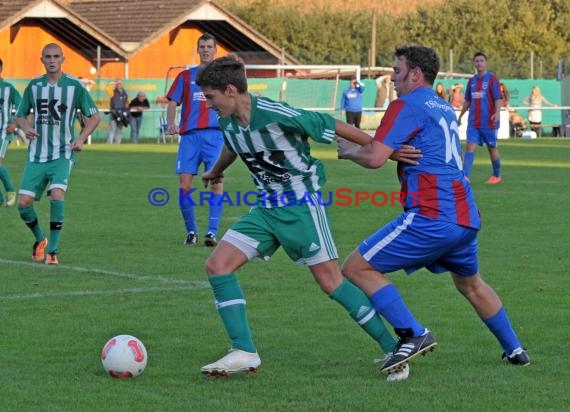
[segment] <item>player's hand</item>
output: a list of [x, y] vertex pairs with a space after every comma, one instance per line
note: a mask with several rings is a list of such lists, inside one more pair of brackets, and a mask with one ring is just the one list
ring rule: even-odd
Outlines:
[[167, 134], [172, 135], [179, 134], [179, 126], [174, 124], [169, 124], [167, 130]]
[[392, 160], [412, 165], [419, 165], [419, 163], [416, 159], [422, 158], [421, 150], [417, 149], [413, 146], [409, 145], [402, 145], [399, 150], [395, 151], [390, 158]]
[[202, 180], [205, 188], [207, 188], [209, 184], [210, 185], [212, 186], [216, 184], [223, 183], [224, 173], [213, 173], [212, 171], [208, 171], [202, 174]]
[[71, 144], [71, 150], [75, 152], [79, 152], [82, 151], [83, 146], [83, 142], [82, 139], [75, 139]]
[[31, 128], [29, 128], [23, 131], [27, 139], [31, 141], [37, 139], [35, 138], [39, 137], [39, 134], [35, 129]]
[[338, 159], [347, 159], [349, 154], [358, 150], [361, 146], [355, 143], [349, 141], [339, 136], [337, 136], [337, 155]]
[[7, 134], [11, 134], [15, 132], [17, 129], [17, 124], [13, 122], [14, 123], [11, 123], [7, 124], [6, 128], [6, 132]]

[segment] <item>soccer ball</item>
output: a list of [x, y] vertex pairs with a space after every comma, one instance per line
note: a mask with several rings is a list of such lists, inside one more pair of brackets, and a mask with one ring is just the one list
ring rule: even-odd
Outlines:
[[101, 355], [102, 364], [106, 372], [111, 376], [119, 379], [135, 377], [141, 374], [144, 370], [147, 364], [147, 352], [145, 346], [140, 340], [133, 336], [127, 335], [119, 335], [110, 339], [104, 346]]

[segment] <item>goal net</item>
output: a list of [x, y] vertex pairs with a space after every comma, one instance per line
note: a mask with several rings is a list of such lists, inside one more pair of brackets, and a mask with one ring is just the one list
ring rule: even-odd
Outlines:
[[344, 89], [352, 78], [360, 79], [360, 66], [339, 65], [335, 66], [313, 65], [246, 65], [249, 92], [254, 95], [267, 97], [279, 101], [285, 101], [291, 105], [309, 110], [326, 111], [334, 111], [338, 109], [341, 95]]

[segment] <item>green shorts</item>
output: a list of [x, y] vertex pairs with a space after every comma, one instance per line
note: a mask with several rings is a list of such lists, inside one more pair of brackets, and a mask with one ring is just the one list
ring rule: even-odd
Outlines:
[[239, 249], [250, 259], [257, 256], [268, 260], [281, 245], [289, 257], [296, 263], [310, 266], [339, 258], [332, 234], [326, 208], [318, 203], [314, 206], [309, 204], [272, 208], [254, 207], [224, 234], [223, 239]]
[[19, 193], [24, 195], [33, 196], [36, 200], [40, 200], [45, 189], [51, 190], [55, 188], [61, 189], [67, 191], [68, 182], [74, 162], [73, 159], [60, 158], [58, 159], [42, 163], [26, 161], [20, 186]]

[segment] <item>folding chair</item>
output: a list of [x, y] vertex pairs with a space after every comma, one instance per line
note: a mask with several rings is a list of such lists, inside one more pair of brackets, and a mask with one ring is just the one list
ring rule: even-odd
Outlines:
[[159, 126], [158, 124], [159, 130], [159, 134], [157, 139], [157, 143], [160, 144], [161, 138], [163, 144], [166, 144], [166, 134], [168, 129], [168, 125], [166, 117], [162, 116], [159, 119]]

